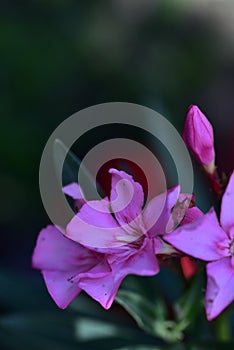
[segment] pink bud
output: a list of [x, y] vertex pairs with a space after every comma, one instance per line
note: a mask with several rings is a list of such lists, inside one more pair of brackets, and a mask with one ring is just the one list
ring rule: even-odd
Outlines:
[[212, 172], [214, 169], [215, 154], [214, 145], [214, 139], [213, 130], [212, 126], [208, 120], [196, 105], [191, 105], [188, 110], [185, 121], [183, 133], [183, 139], [188, 148], [191, 150], [199, 162], [205, 167], [208, 172]]

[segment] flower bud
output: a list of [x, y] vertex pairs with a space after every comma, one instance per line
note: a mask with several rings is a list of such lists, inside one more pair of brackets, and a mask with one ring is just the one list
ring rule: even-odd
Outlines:
[[215, 162], [214, 137], [213, 130], [212, 126], [208, 120], [196, 105], [191, 105], [188, 110], [185, 121], [183, 133], [183, 139], [188, 148], [191, 150], [197, 159], [203, 166], [205, 170], [209, 173], [213, 173], [215, 169]]

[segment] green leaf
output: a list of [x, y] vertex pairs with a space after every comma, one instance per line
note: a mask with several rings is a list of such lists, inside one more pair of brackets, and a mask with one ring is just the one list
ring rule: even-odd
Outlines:
[[203, 284], [203, 269], [192, 279], [191, 279], [189, 287], [181, 298], [174, 304], [174, 308], [176, 316], [177, 321], [183, 325], [185, 329], [194, 321], [199, 314], [203, 308], [203, 296], [202, 292]]
[[106, 322], [91, 319], [81, 318], [76, 321], [75, 326], [75, 334], [77, 338], [77, 339], [87, 341], [85, 340], [89, 340], [101, 338], [107, 338], [121, 335], [121, 333], [117, 327], [113, 325]]
[[75, 335], [77, 339], [83, 341], [117, 337], [117, 338], [128, 339], [133, 339], [136, 332], [133, 328], [128, 327], [124, 327], [117, 324], [101, 320], [88, 318], [84, 317], [81, 317], [75, 321]]
[[[108, 350], [114, 348], [107, 346], [108, 342], [122, 342], [120, 346], [138, 344], [144, 340], [144, 343], [155, 344], [155, 339], [152, 337], [146, 334], [139, 328], [135, 324], [131, 318], [124, 309], [120, 307], [117, 303], [113, 304], [110, 310], [105, 310], [95, 301], [86, 295], [82, 294], [74, 300], [70, 306], [70, 309], [78, 316], [75, 323], [76, 335], [77, 340], [87, 343], [87, 342], [96, 344], [94, 348], [96, 350], [98, 342], [104, 341], [105, 345]], [[103, 344], [99, 346], [103, 348]]]
[[157, 336], [168, 342], [175, 342], [183, 338], [182, 330], [184, 326], [183, 324], [179, 324], [173, 321], [167, 319], [167, 309], [165, 303], [163, 299], [159, 298], [154, 302], [150, 302], [149, 300], [145, 298], [141, 295], [135, 292], [123, 290], [119, 290], [115, 300], [126, 309], [126, 310], [135, 320], [140, 328], [141, 328], [150, 334]]
[[0, 342], [3, 349], [16, 350], [34, 349], [35, 350], [74, 350], [79, 349], [86, 350], [95, 350], [99, 348], [106, 350], [139, 343], [142, 338], [142, 334], [138, 334], [136, 329], [117, 325], [110, 323], [83, 317], [77, 317], [77, 315], [60, 311], [51, 313], [45, 312], [10, 314], [0, 318]]
[[[135, 292], [128, 291], [120, 289], [115, 299], [119, 304], [123, 306], [128, 313], [134, 318], [140, 328], [144, 329], [147, 333], [154, 334], [154, 325], [156, 317], [161, 320], [163, 320], [165, 309], [164, 311], [163, 303], [158, 303], [158, 307], [151, 303], [141, 295]], [[155, 314], [157, 309], [158, 315]]]

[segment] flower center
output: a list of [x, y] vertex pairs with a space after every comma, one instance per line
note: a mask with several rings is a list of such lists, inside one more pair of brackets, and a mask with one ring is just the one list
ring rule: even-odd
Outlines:
[[233, 240], [230, 245], [230, 251], [231, 255], [233, 255], [234, 257], [234, 240]]

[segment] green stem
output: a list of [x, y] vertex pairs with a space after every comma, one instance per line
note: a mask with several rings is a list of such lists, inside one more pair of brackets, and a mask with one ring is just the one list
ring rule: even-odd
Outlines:
[[224, 342], [231, 341], [231, 336], [230, 325], [229, 321], [228, 312], [226, 311], [227, 312], [223, 312], [215, 321], [216, 334], [217, 340]]

